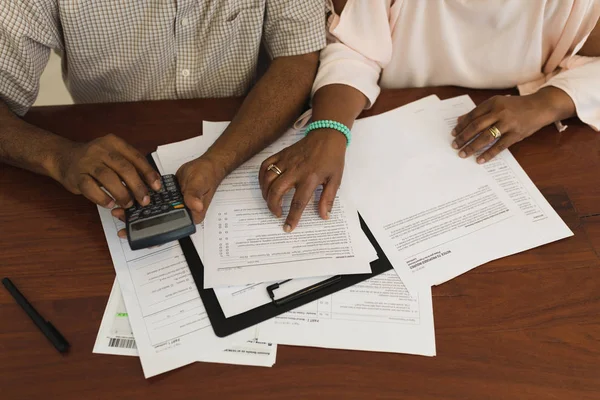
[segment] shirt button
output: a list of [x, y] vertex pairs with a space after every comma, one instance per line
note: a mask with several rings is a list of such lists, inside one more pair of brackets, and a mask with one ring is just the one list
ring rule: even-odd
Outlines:
[[188, 20], [187, 18], [183, 18], [181, 21], [181, 25], [183, 26], [187, 26], [188, 24]]
[[187, 77], [190, 75], [190, 71], [187, 69], [183, 69], [181, 72], [182, 76]]

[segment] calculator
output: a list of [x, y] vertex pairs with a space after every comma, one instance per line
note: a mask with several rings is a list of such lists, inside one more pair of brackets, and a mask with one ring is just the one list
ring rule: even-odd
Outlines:
[[186, 206], [175, 175], [166, 175], [161, 177], [162, 183], [160, 191], [150, 191], [149, 196], [151, 200], [149, 204], [143, 207], [136, 202], [133, 206], [126, 210], [126, 229], [128, 241], [131, 249], [136, 250], [159, 245], [186, 237], [197, 231], [189, 210]]

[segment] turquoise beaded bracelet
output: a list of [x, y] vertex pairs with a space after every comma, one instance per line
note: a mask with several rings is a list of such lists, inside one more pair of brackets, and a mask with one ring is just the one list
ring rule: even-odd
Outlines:
[[319, 120], [311, 123], [306, 127], [305, 134], [306, 136], [310, 132], [317, 129], [333, 129], [338, 131], [343, 134], [346, 138], [347, 142], [347, 148], [350, 144], [351, 140], [351, 132], [349, 128], [343, 124], [336, 121], [330, 120]]

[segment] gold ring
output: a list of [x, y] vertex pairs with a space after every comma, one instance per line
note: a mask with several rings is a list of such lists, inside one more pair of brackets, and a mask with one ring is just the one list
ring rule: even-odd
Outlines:
[[501, 133], [499, 129], [494, 125], [493, 125], [488, 128], [489, 133], [491, 134], [494, 139], [498, 139], [501, 135]]
[[270, 164], [267, 169], [267, 171], [271, 171], [277, 174], [277, 175], [281, 175], [283, 172], [274, 164]]

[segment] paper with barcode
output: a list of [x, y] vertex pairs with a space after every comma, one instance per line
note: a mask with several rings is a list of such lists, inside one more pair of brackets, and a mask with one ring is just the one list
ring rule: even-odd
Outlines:
[[[214, 333], [179, 244], [174, 242], [148, 249], [132, 251], [126, 239], [120, 239], [116, 232], [125, 227], [124, 223], [113, 217], [109, 210], [98, 207], [99, 213], [119, 283], [116, 290], [117, 306], [109, 300], [106, 325], [101, 330], [109, 332], [100, 337], [104, 342], [103, 348], [111, 348], [111, 355], [117, 349], [129, 348], [129, 354], [135, 346], [146, 378], [198, 361], [246, 365], [271, 366], [275, 363], [276, 345], [256, 343], [256, 328], [250, 328], [219, 339]], [[164, 170], [157, 156], [153, 153], [159, 172], [164, 175]], [[134, 338], [133, 342], [127, 340]]]
[[[126, 309], [117, 279], [115, 280], [110, 295], [100, 327], [93, 351], [94, 353], [115, 355], [138, 356], [138, 352]], [[208, 362], [271, 367], [275, 362], [277, 345], [254, 340], [241, 344], [232, 346], [215, 355], [198, 357], [197, 362]]]

